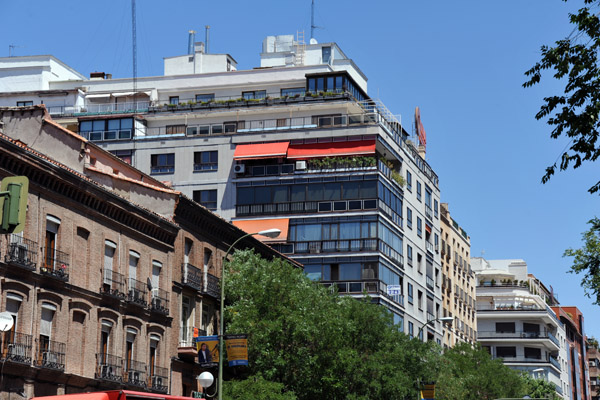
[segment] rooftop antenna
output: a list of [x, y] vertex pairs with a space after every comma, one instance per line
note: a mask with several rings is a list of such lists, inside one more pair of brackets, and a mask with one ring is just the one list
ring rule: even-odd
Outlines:
[[319, 28], [321, 27], [315, 25], [314, 20], [314, 14], [315, 0], [312, 0], [311, 7], [311, 26], [310, 39], [314, 39], [314, 29]]
[[137, 109], [136, 99], [137, 89], [137, 45], [136, 22], [136, 0], [131, 0], [132, 24], [132, 53], [133, 61], [132, 65], [133, 71], [133, 101], [135, 109]]
[[210, 27], [211, 26], [207, 25], [205, 27], [205, 53], [208, 54], [209, 52], [209, 35]]
[[14, 55], [14, 49], [17, 48], [23, 47], [24, 46], [19, 46], [12, 44], [10, 45], [9, 46], [9, 57], [13, 57]]

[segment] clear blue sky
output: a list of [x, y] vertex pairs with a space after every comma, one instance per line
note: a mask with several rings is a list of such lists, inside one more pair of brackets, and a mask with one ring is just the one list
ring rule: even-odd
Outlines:
[[[596, 215], [599, 197], [586, 191], [598, 178], [599, 163], [556, 175], [546, 186], [539, 182], [546, 166], [554, 163], [569, 141], [549, 139], [550, 127], [533, 119], [543, 97], [562, 88], [548, 77], [539, 88], [523, 89], [524, 72], [539, 59], [539, 48], [571, 33], [567, 14], [582, 6], [582, 0], [565, 2], [558, 0], [453, 1], [398, 1], [316, 0], [316, 38], [321, 42], [335, 41], [369, 78], [369, 95], [381, 99], [394, 114], [401, 114], [404, 125], [410, 131], [415, 106], [419, 106], [428, 138], [427, 159], [440, 177], [442, 201], [450, 203], [451, 214], [471, 236], [472, 254], [490, 259], [521, 258], [527, 261], [530, 271], [554, 289], [563, 305], [577, 305], [584, 313], [588, 335], [600, 336], [599, 308], [584, 296], [579, 277], [566, 273], [570, 264], [562, 255], [567, 247], [578, 247], [587, 221]], [[178, 0], [172, 1], [138, 0], [137, 4], [138, 76], [162, 75], [162, 58], [186, 53], [188, 29], [197, 30], [197, 40], [204, 39], [204, 25], [211, 25], [211, 52], [232, 54], [241, 70], [258, 66], [262, 40], [267, 35], [290, 34], [303, 29], [308, 39], [310, 28], [310, 0], [240, 0], [218, 1]], [[130, 0], [104, 0], [99, 2], [66, 0], [20, 2], [2, 0], [3, 22], [0, 26], [0, 56], [8, 56], [9, 45], [14, 44], [14, 55], [51, 54], [87, 76], [92, 71], [105, 71], [116, 77], [132, 76]]]

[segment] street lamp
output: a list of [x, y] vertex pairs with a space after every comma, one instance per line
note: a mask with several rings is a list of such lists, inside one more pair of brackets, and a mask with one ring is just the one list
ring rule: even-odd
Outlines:
[[436, 321], [452, 323], [454, 319], [453, 317], [438, 317], [438, 318], [430, 320], [421, 326], [421, 327], [418, 332], [417, 337], [420, 337], [421, 334], [424, 329], [427, 325], [433, 325]]
[[223, 386], [223, 353], [224, 331], [224, 306], [225, 290], [224, 292], [225, 284], [225, 263], [229, 254], [238, 242], [247, 237], [258, 235], [270, 238], [275, 238], [279, 236], [281, 232], [279, 229], [269, 229], [258, 232], [246, 234], [237, 239], [229, 248], [222, 260], [221, 283], [220, 315], [220, 329], [219, 352], [219, 362], [218, 385], [218, 400], [222, 400]]

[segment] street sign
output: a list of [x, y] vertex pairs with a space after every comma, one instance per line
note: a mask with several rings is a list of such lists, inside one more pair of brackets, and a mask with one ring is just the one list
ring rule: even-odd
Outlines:
[[387, 288], [387, 294], [391, 296], [400, 295], [401, 295], [402, 286], [400, 285], [388, 285]]

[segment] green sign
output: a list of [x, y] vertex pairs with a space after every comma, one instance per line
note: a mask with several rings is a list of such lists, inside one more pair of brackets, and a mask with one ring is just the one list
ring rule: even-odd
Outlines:
[[25, 225], [27, 205], [29, 180], [24, 176], [15, 176], [2, 179], [0, 186], [0, 233], [18, 233], [23, 231]]

